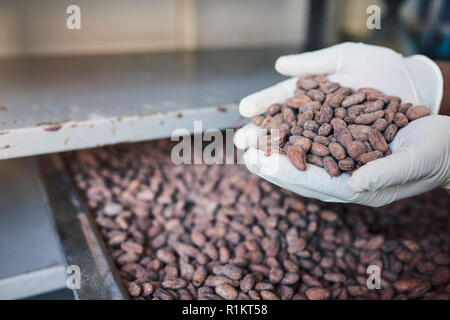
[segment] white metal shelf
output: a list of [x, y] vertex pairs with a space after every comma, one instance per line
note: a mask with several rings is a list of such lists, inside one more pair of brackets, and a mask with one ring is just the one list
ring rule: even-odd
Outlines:
[[291, 49], [209, 51], [186, 53], [159, 53], [143, 55], [81, 57], [46, 57], [12, 58], [0, 60], [0, 159], [64, 151], [122, 142], [137, 141], [168, 137], [175, 128], [185, 128], [192, 132], [194, 120], [203, 120], [204, 129], [235, 127], [241, 119], [237, 109], [237, 103], [244, 96], [280, 81], [282, 77], [274, 71], [273, 66], [277, 56], [295, 51]]

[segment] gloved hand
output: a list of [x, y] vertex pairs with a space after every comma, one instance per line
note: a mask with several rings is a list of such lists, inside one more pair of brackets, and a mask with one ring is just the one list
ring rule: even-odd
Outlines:
[[[337, 177], [330, 177], [323, 168], [308, 164], [307, 170], [303, 172], [294, 168], [286, 156], [275, 154], [269, 157], [264, 157], [263, 152], [254, 148], [256, 141], [256, 127], [250, 124], [238, 131], [235, 137], [235, 145], [241, 149], [249, 149], [244, 156], [245, 163], [250, 171], [280, 186], [306, 197], [316, 198], [323, 201], [357, 203], [376, 207], [425, 192], [439, 186], [450, 187], [450, 118], [445, 116], [431, 116], [414, 121], [400, 131], [390, 146], [394, 154], [365, 165], [356, 171], [351, 178], [346, 172]], [[388, 48], [352, 43], [344, 43], [330, 48], [303, 54], [286, 56], [278, 59], [275, 68], [282, 74], [295, 77], [244, 98], [240, 104], [240, 111], [243, 116], [250, 117], [263, 113], [270, 104], [283, 102], [293, 94], [297, 77], [304, 74], [326, 74], [330, 80], [355, 89], [362, 87], [371, 87], [381, 90], [386, 94], [400, 96], [404, 102], [427, 105], [434, 114], [438, 113], [443, 91], [443, 82], [442, 75], [436, 64], [424, 56], [414, 56], [406, 58]]]

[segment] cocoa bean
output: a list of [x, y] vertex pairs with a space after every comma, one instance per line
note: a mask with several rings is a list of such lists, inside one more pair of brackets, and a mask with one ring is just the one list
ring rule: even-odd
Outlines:
[[227, 300], [235, 300], [238, 296], [239, 293], [238, 292], [235, 288], [227, 284], [223, 284], [216, 286], [215, 290], [216, 294], [222, 297]]
[[317, 120], [318, 124], [323, 125], [321, 124], [328, 123], [329, 123], [333, 117], [333, 110], [331, 107], [325, 106], [323, 107], [322, 107], [319, 113]]
[[254, 286], [256, 281], [255, 276], [254, 274], [248, 274], [241, 280], [240, 285], [241, 292], [242, 291], [248, 293]]
[[174, 279], [164, 280], [162, 283], [162, 287], [167, 289], [177, 289], [184, 288], [187, 286], [187, 282], [183, 279], [181, 278], [177, 278], [179, 279]]
[[384, 132], [388, 125], [388, 124], [386, 120], [382, 118], [383, 119], [379, 119], [376, 121], [375, 122], [372, 127], [377, 130], [381, 132]]
[[312, 120], [309, 120], [304, 123], [303, 128], [305, 130], [309, 130], [315, 132], [315, 133], [318, 132], [319, 126], [319, 125], [316, 121]]
[[357, 158], [357, 161], [363, 165], [383, 157], [383, 153], [381, 151], [377, 150], [376, 151], [365, 153], [361, 155]]
[[281, 104], [274, 104], [270, 105], [267, 109], [267, 111], [266, 111], [268, 115], [273, 116], [280, 112], [282, 107]]
[[[360, 141], [354, 140], [356, 141], [351, 141], [351, 142], [347, 144], [346, 148], [345, 148], [349, 156], [354, 159], [357, 159], [358, 157], [366, 152], [366, 148], [364, 144]], [[370, 140], [370, 135], [369, 138]]]
[[[311, 146], [310, 152], [315, 155], [323, 157], [329, 155], [330, 153], [329, 149], [325, 145], [315, 142], [313, 142]], [[306, 161], [306, 158], [305, 159]]]
[[317, 101], [320, 102], [324, 101], [325, 97], [325, 94], [320, 90], [314, 89], [312, 89], [308, 91], [307, 94], [313, 101]]
[[262, 123], [264, 119], [264, 116], [258, 115], [259, 116], [254, 116], [252, 119], [253, 124], [257, 126], [260, 126]]
[[127, 285], [127, 290], [130, 296], [133, 297], [138, 297], [141, 293], [141, 286], [133, 282], [129, 282]]
[[242, 279], [242, 269], [231, 264], [227, 264], [222, 266], [217, 266], [213, 268], [213, 273], [219, 275], [223, 275], [231, 279], [238, 280]]
[[260, 295], [263, 300], [280, 300], [278, 296], [274, 293], [270, 291], [260, 291]]
[[388, 143], [392, 142], [394, 138], [397, 133], [398, 129], [397, 125], [393, 124], [391, 124], [385, 129], [384, 134], [384, 136], [387, 143]]
[[305, 171], [307, 167], [306, 164], [306, 153], [304, 149], [300, 146], [298, 145], [294, 145], [289, 149], [288, 153], [288, 157], [290, 161], [293, 165], [296, 168], [301, 171]]
[[353, 159], [349, 157], [343, 159], [338, 162], [338, 166], [340, 170], [345, 171], [350, 171], [354, 169], [355, 165], [355, 163]]
[[334, 116], [338, 118], [343, 119], [347, 116], [347, 109], [346, 109], [342, 107], [337, 107], [339, 108], [335, 108], [334, 112]]
[[308, 154], [306, 157], [307, 164], [308, 163], [313, 164], [320, 167], [323, 167], [323, 158], [312, 154]]
[[406, 112], [406, 116], [409, 121], [413, 121], [423, 117], [428, 116], [431, 112], [429, 108], [428, 107], [419, 105], [420, 106], [415, 106], [408, 108], [408, 110]]
[[327, 156], [323, 158], [323, 166], [327, 172], [330, 176], [339, 176], [340, 174], [340, 172], [338, 166], [336, 162], [332, 157], [328, 156]]
[[329, 102], [331, 106], [336, 108], [341, 106], [341, 104], [344, 100], [345, 99], [345, 95], [336, 93], [334, 94], [333, 94]]
[[379, 119], [384, 118], [382, 117], [386, 114], [385, 113], [384, 111], [377, 111], [375, 112], [364, 114], [359, 115], [354, 121], [355, 123], [360, 124], [371, 124], [375, 122]]
[[330, 140], [329, 138], [324, 136], [319, 135], [314, 137], [314, 142], [317, 143], [321, 144], [325, 146], [328, 146], [330, 144]]
[[399, 280], [394, 282], [393, 285], [395, 289], [399, 292], [408, 292], [412, 290], [415, 287], [420, 284], [422, 280], [418, 279], [402, 279], [404, 280]]
[[326, 94], [330, 94], [334, 92], [340, 88], [340, 87], [339, 83], [333, 82], [325, 82], [320, 85], [320, 90], [321, 90]]
[[321, 103], [316, 101], [310, 101], [312, 102], [308, 102], [301, 106], [300, 110], [298, 111], [301, 113], [311, 112], [314, 114], [321, 109]]
[[332, 128], [330, 124], [326, 123], [325, 123], [319, 128], [318, 133], [319, 135], [324, 136], [329, 136], [329, 135], [331, 132]]
[[366, 107], [364, 110], [365, 113], [370, 113], [382, 110], [384, 105], [384, 102], [380, 100], [376, 100], [374, 101], [369, 101], [364, 104]]
[[311, 300], [325, 300], [329, 298], [330, 296], [330, 290], [321, 288], [309, 288], [311, 289], [307, 289], [305, 293], [308, 299]]
[[202, 285], [206, 278], [208, 273], [207, 272], [206, 268], [203, 266], [199, 266], [193, 275], [192, 281], [194, 285], [194, 286], [199, 287]]
[[338, 160], [342, 160], [346, 157], [346, 153], [344, 147], [342, 147], [339, 143], [335, 142], [331, 142], [328, 146], [330, 152], [333, 157]]
[[343, 126], [337, 125], [338, 126], [334, 127], [334, 138], [335, 136], [337, 142], [345, 148], [353, 141], [353, 138], [351, 134], [347, 128]]
[[378, 130], [374, 129], [370, 132], [369, 137], [369, 141], [372, 146], [374, 150], [378, 150], [382, 152], [383, 153], [387, 152], [389, 148], [384, 137]]
[[397, 127], [401, 128], [405, 127], [408, 123], [408, 120], [406, 116], [402, 113], [399, 112], [395, 114], [394, 118], [394, 122], [397, 126]]
[[356, 93], [346, 97], [342, 102], [341, 105], [343, 107], [348, 107], [359, 104], [365, 100], [366, 98], [366, 94], [362, 92], [358, 92]]
[[309, 102], [311, 102], [311, 98], [305, 94], [301, 95], [297, 95], [293, 97], [286, 100], [286, 103], [289, 107], [297, 109], [301, 108], [303, 105]]
[[406, 115], [407, 110], [411, 107], [412, 107], [412, 104], [410, 103], [404, 103], [406, 104], [401, 104], [399, 107], [398, 112], [400, 112]]
[[314, 116], [313, 112], [311, 111], [307, 111], [303, 113], [301, 113], [299, 114], [297, 120], [297, 125], [303, 128], [304, 124], [309, 120], [312, 120]]

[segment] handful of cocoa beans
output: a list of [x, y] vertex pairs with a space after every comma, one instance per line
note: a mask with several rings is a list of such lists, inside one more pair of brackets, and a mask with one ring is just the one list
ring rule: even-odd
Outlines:
[[388, 145], [395, 137], [399, 129], [407, 126], [409, 122], [430, 114], [430, 108], [420, 105], [414, 106], [410, 103], [402, 103], [401, 98], [394, 96], [389, 96], [374, 88], [361, 88], [356, 91], [347, 87], [341, 87], [339, 83], [329, 81], [325, 75], [306, 75], [300, 77], [297, 82], [297, 88], [294, 92], [294, 96], [286, 100], [284, 104], [273, 104], [268, 107], [265, 114], [256, 116], [252, 120], [255, 125], [267, 130], [270, 135], [263, 139], [259, 139], [257, 147], [266, 152], [267, 157], [276, 152], [287, 155], [293, 165], [300, 171], [305, 171], [308, 163], [323, 167], [330, 176], [338, 176], [343, 172], [352, 172], [367, 163], [386, 156], [392, 153]]

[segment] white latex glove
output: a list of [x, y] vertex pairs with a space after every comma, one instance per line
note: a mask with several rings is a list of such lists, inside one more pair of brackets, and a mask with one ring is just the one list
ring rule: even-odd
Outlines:
[[[256, 141], [256, 127], [250, 124], [238, 131], [235, 137], [235, 145], [241, 149], [249, 149], [244, 156], [245, 163], [250, 171], [273, 183], [303, 196], [330, 202], [345, 202], [362, 204], [376, 207], [425, 192], [439, 186], [450, 187], [450, 118], [445, 116], [430, 116], [412, 122], [399, 131], [394, 141], [390, 144], [393, 154], [365, 165], [356, 171], [351, 178], [346, 172], [337, 177], [330, 177], [323, 168], [308, 164], [307, 170], [303, 172], [295, 169], [286, 156], [276, 154], [265, 158], [263, 152], [254, 148]], [[418, 55], [406, 58], [387, 48], [357, 43], [345, 43], [313, 52], [281, 57], [277, 60], [275, 69], [282, 74], [295, 77], [242, 99], [239, 110], [243, 116], [250, 117], [263, 113], [270, 104], [283, 102], [293, 94], [298, 76], [306, 74], [326, 74], [330, 80], [355, 89], [362, 87], [372, 87], [380, 90], [387, 94], [401, 97], [403, 102], [427, 105], [434, 115], [438, 113], [443, 93], [443, 78], [438, 66], [425, 56]]]

